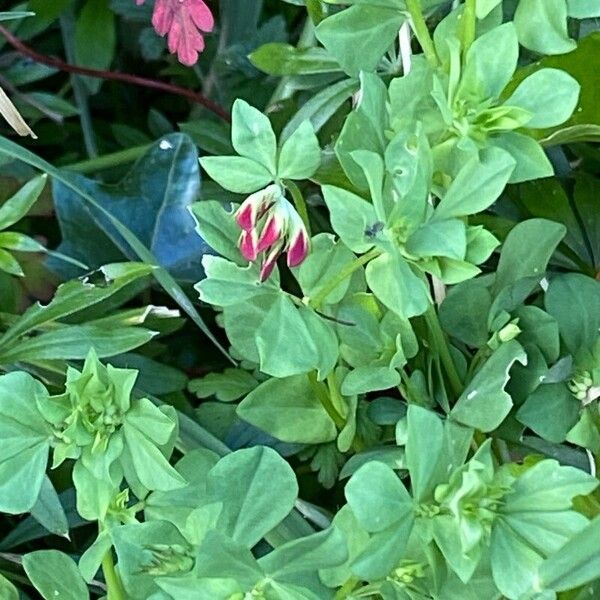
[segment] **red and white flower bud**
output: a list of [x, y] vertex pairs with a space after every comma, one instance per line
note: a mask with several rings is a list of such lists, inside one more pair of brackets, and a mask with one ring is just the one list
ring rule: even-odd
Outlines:
[[246, 260], [253, 262], [261, 256], [260, 280], [264, 281], [270, 277], [281, 254], [287, 252], [287, 265], [293, 268], [301, 264], [309, 253], [309, 240], [305, 225], [293, 206], [285, 197], [280, 186], [274, 184], [249, 196], [235, 213], [235, 220], [242, 230], [239, 242], [240, 251]]

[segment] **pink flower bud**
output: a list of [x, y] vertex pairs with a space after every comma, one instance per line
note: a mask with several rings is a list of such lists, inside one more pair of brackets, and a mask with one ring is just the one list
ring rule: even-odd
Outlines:
[[262, 252], [277, 242], [282, 236], [285, 223], [283, 223], [281, 217], [276, 213], [269, 216], [258, 241], [258, 252]]
[[299, 265], [304, 261], [308, 254], [309, 248], [309, 243], [306, 231], [303, 226], [303, 228], [297, 232], [296, 236], [290, 239], [287, 251], [287, 263], [289, 267], [295, 267]]
[[243, 231], [240, 237], [239, 244], [240, 250], [244, 258], [250, 262], [252, 262], [256, 259], [258, 255], [257, 240], [256, 231]]
[[281, 189], [275, 185], [271, 185], [264, 189], [254, 193], [247, 197], [235, 214], [236, 221], [243, 230], [249, 231], [255, 227], [258, 221], [271, 207], [281, 195]]
[[273, 271], [276, 265], [278, 259], [282, 252], [283, 248], [281, 244], [278, 244], [265, 258], [261, 266], [260, 275], [260, 281], [263, 282], [269, 278]]

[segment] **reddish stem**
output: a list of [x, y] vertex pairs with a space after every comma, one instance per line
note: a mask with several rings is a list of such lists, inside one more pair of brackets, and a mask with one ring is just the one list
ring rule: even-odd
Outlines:
[[227, 122], [232, 121], [227, 111], [215, 102], [200, 93], [178, 86], [161, 81], [146, 78], [135, 75], [119, 72], [100, 70], [72, 65], [54, 57], [48, 56], [38, 53], [23, 43], [4, 27], [0, 25], [0, 33], [19, 53], [28, 57], [36, 62], [54, 67], [62, 71], [82, 75], [108, 80], [119, 81], [143, 87], [160, 90], [187, 98], [192, 101], [203, 106]]

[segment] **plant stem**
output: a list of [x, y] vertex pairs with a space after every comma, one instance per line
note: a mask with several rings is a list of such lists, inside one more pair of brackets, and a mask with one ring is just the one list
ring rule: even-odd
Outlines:
[[427, 59], [431, 66], [438, 67], [439, 61], [432, 38], [423, 15], [420, 0], [406, 0], [406, 6], [410, 15], [413, 29], [416, 37], [420, 44]]
[[306, 202], [302, 193], [298, 186], [292, 180], [284, 180], [283, 183], [289, 189], [293, 199], [295, 207], [305, 226], [310, 238], [311, 232], [309, 217]]
[[133, 162], [139, 158], [151, 148], [152, 144], [146, 144], [107, 154], [83, 161], [64, 166], [63, 169], [74, 171], [81, 173], [90, 173], [119, 166]]
[[115, 567], [112, 552], [112, 548], [109, 548], [102, 561], [102, 569], [107, 587], [107, 600], [126, 600], [126, 595], [120, 578], [115, 569]]
[[308, 376], [311, 384], [317, 396], [323, 407], [333, 421], [339, 430], [343, 429], [346, 423], [344, 418], [340, 414], [334, 406], [332, 402], [326, 387], [321, 382], [317, 381], [316, 372], [311, 372]]
[[335, 596], [335, 600], [345, 600], [348, 596], [356, 587], [359, 582], [358, 578], [352, 577], [339, 589]]
[[461, 32], [463, 51], [463, 56], [466, 54], [475, 39], [476, 33], [476, 0], [465, 0]]
[[310, 300], [310, 305], [314, 308], [319, 308], [326, 299], [329, 294], [341, 283], [350, 276], [357, 270], [375, 258], [380, 254], [380, 250], [378, 248], [374, 248], [365, 254], [359, 257], [342, 269], [337, 276], [332, 279]]
[[437, 314], [433, 305], [431, 304], [424, 316], [432, 337], [431, 341], [441, 360], [444, 367], [454, 394], [459, 397], [463, 390], [463, 385], [457, 371], [449, 349], [446, 337], [441, 327]]

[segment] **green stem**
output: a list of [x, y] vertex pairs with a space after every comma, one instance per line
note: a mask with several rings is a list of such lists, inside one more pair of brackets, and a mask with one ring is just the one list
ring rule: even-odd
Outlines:
[[151, 148], [152, 144], [144, 144], [146, 145], [137, 146], [120, 151], [108, 154], [62, 167], [64, 169], [78, 172], [83, 174], [90, 173], [119, 166], [133, 162], [145, 154]]
[[365, 254], [359, 257], [342, 269], [337, 276], [330, 280], [310, 301], [310, 306], [317, 309], [321, 306], [331, 292], [339, 285], [348, 278], [356, 271], [376, 257], [380, 254], [380, 250], [378, 248], [374, 248]]
[[454, 394], [458, 398], [461, 394], [463, 390], [463, 386], [450, 352], [446, 337], [441, 327], [437, 314], [433, 305], [431, 304], [424, 316], [432, 337], [431, 341], [442, 362]]
[[412, 27], [416, 37], [420, 44], [427, 59], [431, 66], [436, 67], [439, 65], [439, 61], [432, 38], [423, 15], [420, 0], [406, 0], [406, 6], [410, 15]]
[[300, 189], [292, 180], [283, 180], [283, 184], [289, 189], [296, 209], [304, 224], [310, 237], [311, 233], [310, 222], [306, 202]]
[[334, 406], [327, 390], [323, 383], [317, 380], [316, 372], [311, 372], [308, 376], [314, 391], [325, 410], [334, 422], [339, 431], [343, 429], [346, 423], [344, 418], [339, 413]]
[[474, 41], [476, 34], [476, 0], [465, 0], [464, 9], [462, 20], [461, 37], [463, 49], [463, 55], [465, 55]]
[[[115, 569], [112, 551], [110, 547], [102, 560], [102, 569], [107, 588], [107, 600], [126, 600], [126, 594], [120, 578]], [[99, 528], [101, 531], [101, 526], [99, 523]]]
[[339, 589], [335, 596], [335, 600], [345, 600], [350, 594], [355, 589], [359, 582], [358, 578], [352, 577]]

